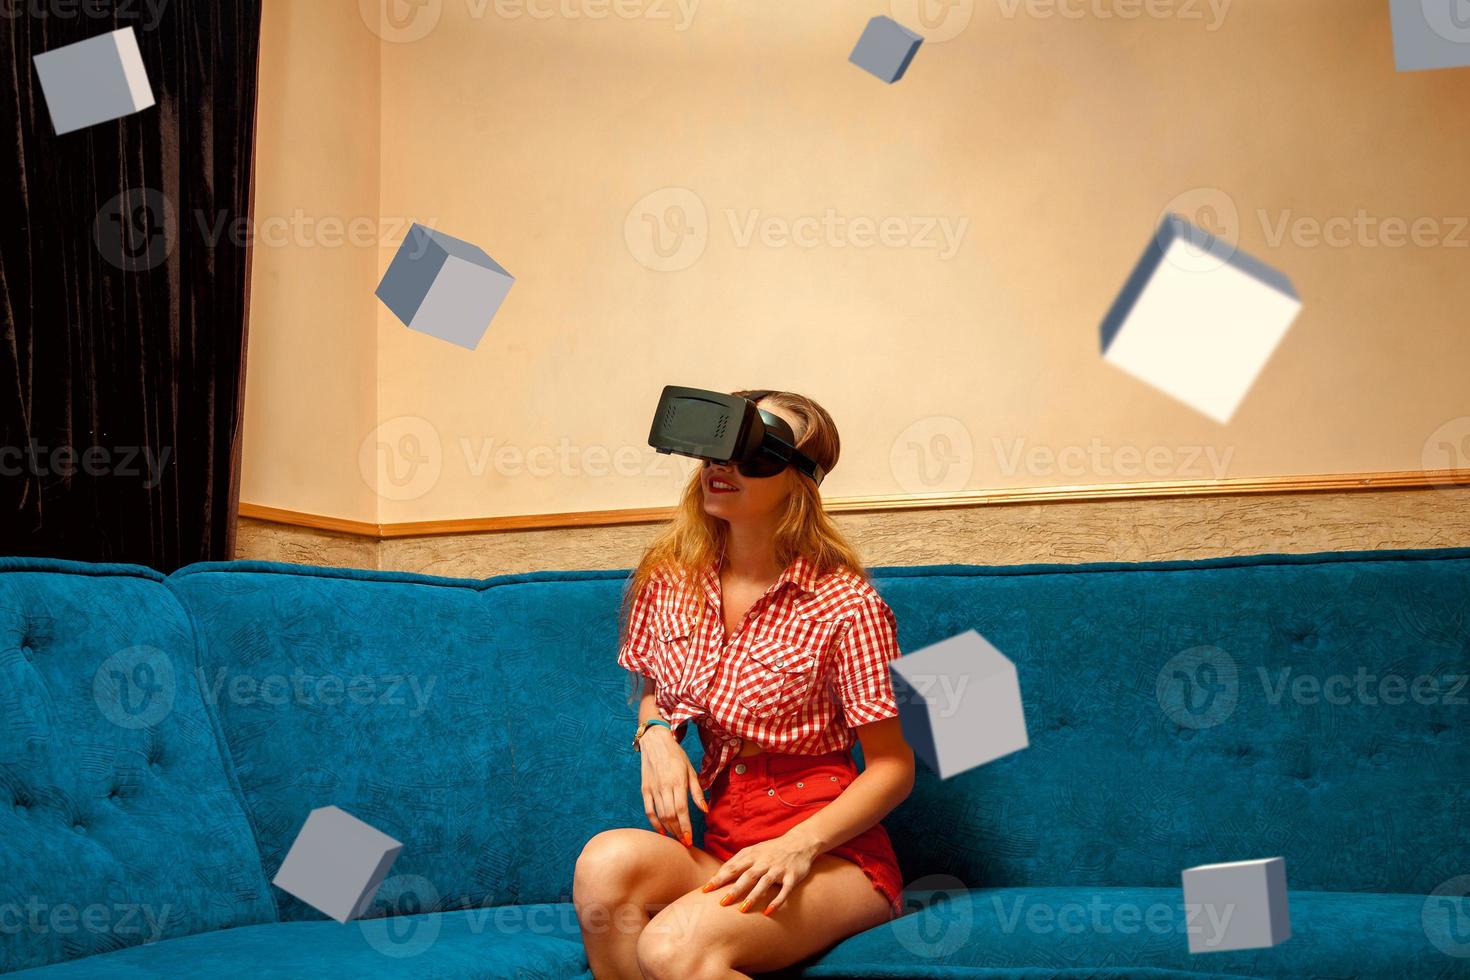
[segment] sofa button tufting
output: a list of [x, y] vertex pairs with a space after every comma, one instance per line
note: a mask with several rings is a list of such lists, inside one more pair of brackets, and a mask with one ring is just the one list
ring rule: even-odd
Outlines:
[[80, 834], [85, 834], [85, 827], [81, 823], [77, 823], [72, 826], [74, 831]]
[[34, 649], [28, 644], [22, 644], [20, 648], [22, 655], [28, 661], [33, 661], [34, 657]]

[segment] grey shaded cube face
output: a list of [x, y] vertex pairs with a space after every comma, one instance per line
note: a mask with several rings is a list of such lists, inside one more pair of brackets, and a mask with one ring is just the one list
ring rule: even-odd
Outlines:
[[366, 909], [402, 848], [402, 844], [335, 806], [327, 806], [311, 812], [273, 880], [276, 886], [340, 922], [349, 921]]
[[1391, 0], [1390, 6], [1396, 67], [1400, 71], [1412, 71], [1470, 67], [1470, 0]]
[[404, 325], [470, 349], [476, 347], [514, 282], [514, 277], [482, 250], [472, 244], [415, 223], [399, 249], [375, 293]]
[[129, 27], [39, 54], [33, 60], [55, 131], [60, 135], [132, 114], [155, 104], [154, 96], [143, 64], [134, 29]]
[[414, 223], [396, 253], [374, 293], [405, 326], [410, 323], [449, 255], [426, 227]]
[[922, 36], [885, 16], [876, 16], [870, 20], [849, 57], [849, 61], [890, 84], [900, 79], [904, 74], [923, 40]]
[[1202, 953], [1268, 947], [1280, 944], [1291, 937], [1284, 858], [1272, 858], [1201, 866], [1185, 870], [1182, 875], [1189, 952]]
[[447, 258], [427, 295], [408, 326], [414, 330], [432, 335], [472, 350], [477, 346], [513, 283], [508, 276], [451, 255]]
[[941, 779], [946, 779], [1030, 746], [1016, 669], [1013, 663], [976, 631], [969, 630], [889, 663], [904, 738], [915, 752]]

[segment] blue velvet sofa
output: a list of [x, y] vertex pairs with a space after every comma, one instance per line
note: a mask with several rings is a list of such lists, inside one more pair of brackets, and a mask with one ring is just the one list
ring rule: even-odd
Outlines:
[[[606, 827], [644, 827], [624, 674], [614, 663], [621, 572], [530, 573], [481, 581], [252, 562], [195, 564], [167, 577], [140, 567], [0, 558], [0, 970], [51, 980], [172, 976], [323, 977], [577, 977], [589, 974], [570, 900], [574, 862], [585, 840]], [[875, 568], [907, 651], [974, 627], [1017, 662], [1028, 718], [1031, 748], [942, 783], [922, 765], [913, 795], [886, 819], [908, 882], [909, 913], [793, 967], [793, 977], [1470, 977], [1470, 797], [1470, 549], [1069, 566]], [[339, 925], [268, 884], [309, 809], [339, 804], [405, 844], [367, 919]], [[1286, 859], [1293, 937], [1276, 948], [1190, 955], [1179, 871], [1192, 865], [1281, 855]]]

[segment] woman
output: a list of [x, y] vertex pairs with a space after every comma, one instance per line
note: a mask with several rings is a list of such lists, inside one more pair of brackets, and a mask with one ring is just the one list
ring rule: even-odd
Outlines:
[[[589, 840], [576, 863], [573, 896], [591, 969], [597, 980], [732, 977], [779, 969], [902, 913], [901, 874], [882, 820], [913, 788], [914, 758], [901, 733], [887, 662], [899, 656], [893, 613], [870, 584], [855, 553], [824, 513], [815, 481], [792, 466], [766, 477], [745, 475], [738, 464], [706, 462], [687, 486], [675, 519], [649, 549], [629, 582], [619, 663], [635, 672], [640, 698], [638, 736], [645, 810], [653, 830], [612, 829]], [[830, 472], [839, 455], [839, 437], [827, 411], [805, 397], [785, 392], [736, 391], [789, 427], [799, 449]], [[698, 773], [679, 745], [689, 720], [696, 718], [704, 755]], [[704, 848], [692, 846], [689, 798], [707, 815]], [[859, 775], [849, 752], [855, 739], [861, 742], [866, 766]]]

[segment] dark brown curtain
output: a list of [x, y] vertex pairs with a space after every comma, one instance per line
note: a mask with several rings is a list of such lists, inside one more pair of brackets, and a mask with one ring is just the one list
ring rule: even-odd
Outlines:
[[[167, 572], [190, 561], [233, 558], [248, 295], [248, 239], [261, 0], [79, 0], [0, 0], [0, 66], [7, 74], [0, 119], [7, 159], [0, 174], [0, 553], [139, 563]], [[127, 26], [134, 29], [157, 103], [135, 115], [57, 136], [31, 58], [41, 52]]]

